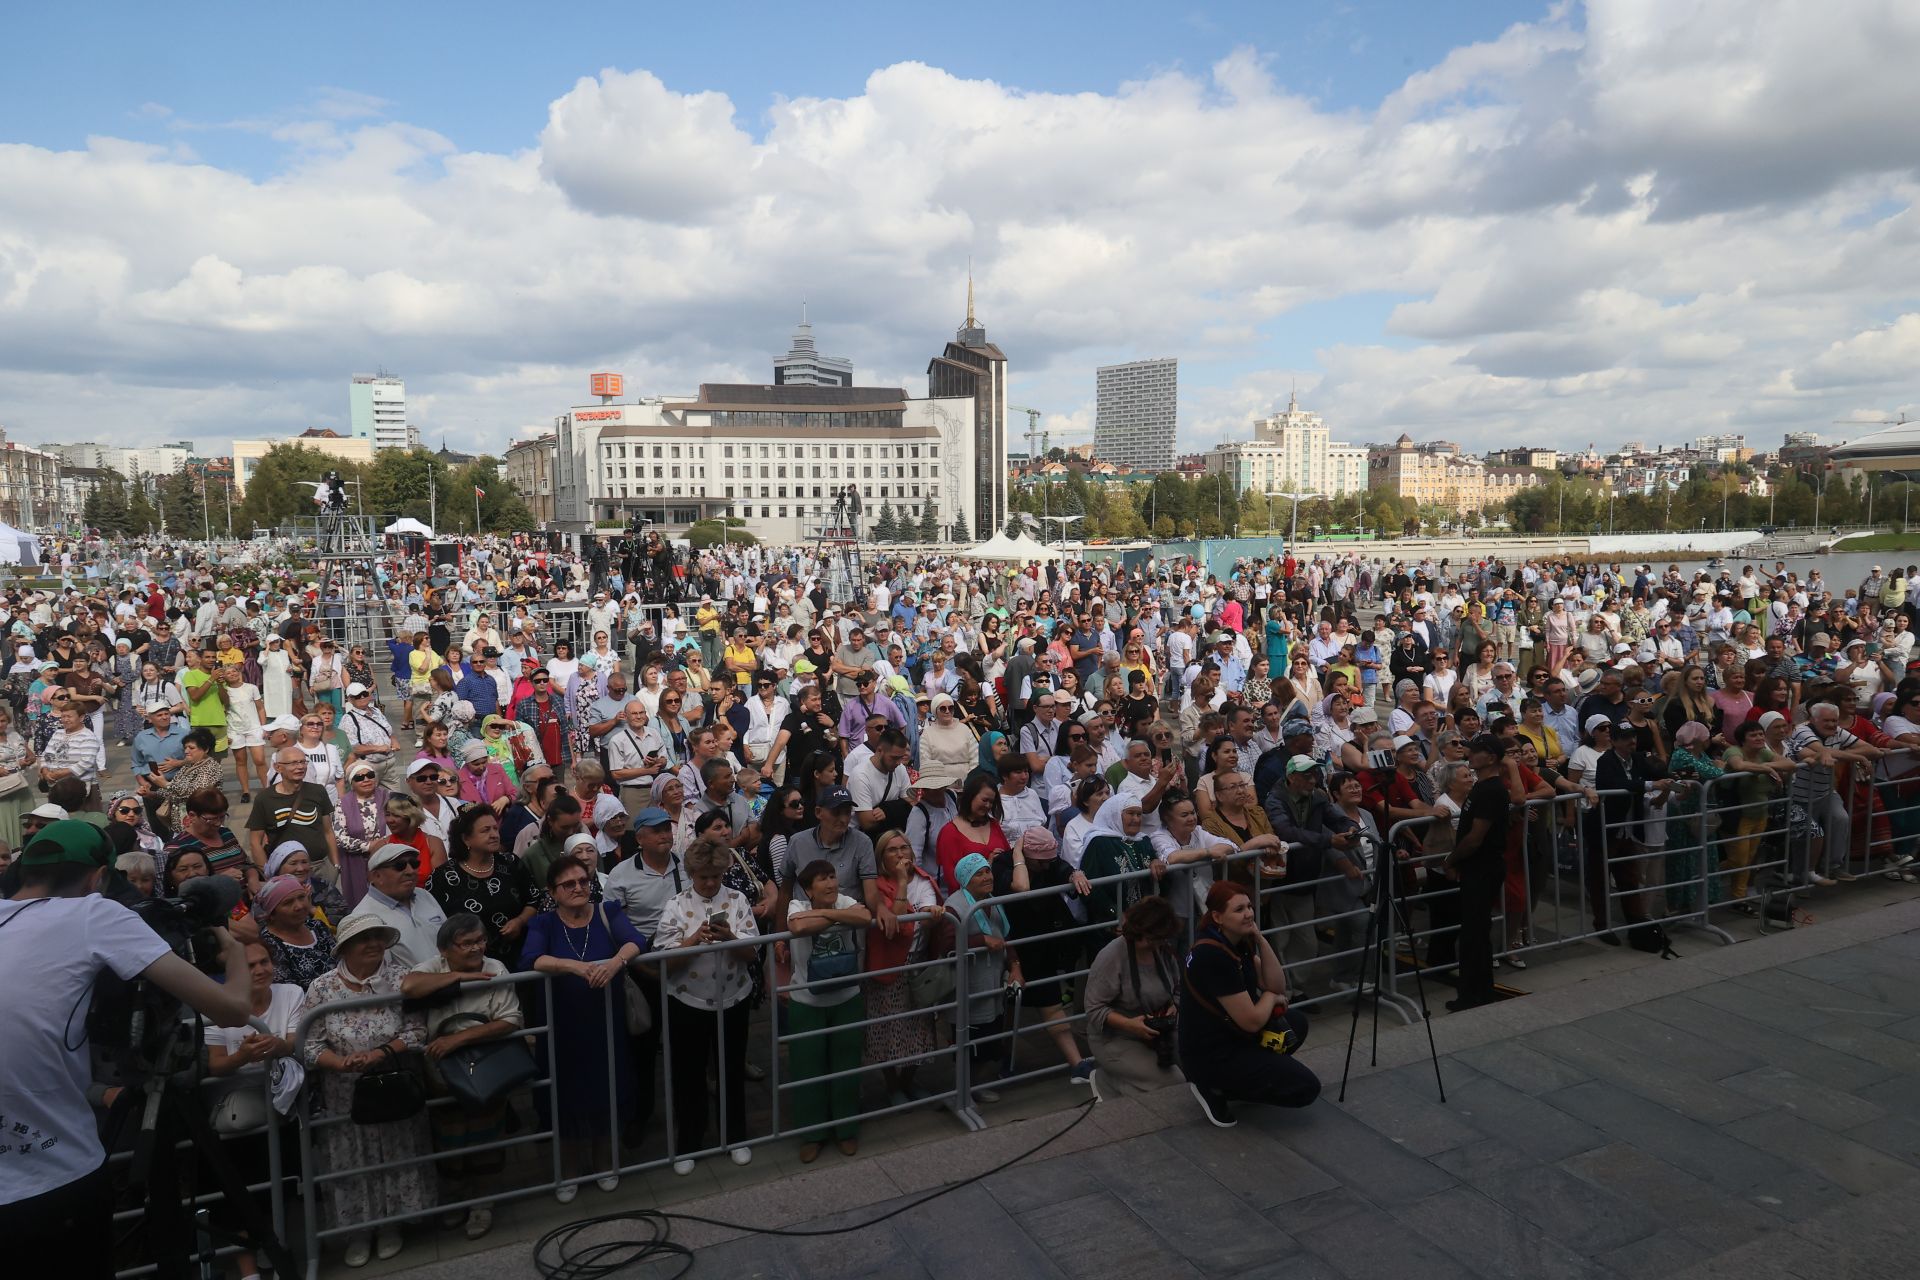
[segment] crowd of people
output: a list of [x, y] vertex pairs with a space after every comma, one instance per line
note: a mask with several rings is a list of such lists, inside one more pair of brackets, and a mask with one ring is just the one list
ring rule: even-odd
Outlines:
[[[269, 1032], [207, 1028], [210, 1066], [236, 1135], [264, 1123], [237, 1082], [305, 1072], [322, 1166], [363, 1172], [324, 1183], [326, 1221], [346, 1228], [349, 1266], [402, 1249], [402, 1222], [441, 1214], [473, 1238], [489, 1230], [505, 1135], [526, 1124], [513, 1097], [460, 1098], [446, 1065], [500, 1059], [541, 1024], [557, 1078], [530, 1103], [562, 1144], [563, 1202], [657, 1141], [682, 1175], [710, 1151], [752, 1160], [752, 1117], [770, 1104], [769, 1019], [785, 1036], [783, 1113], [804, 1161], [859, 1151], [861, 1116], [937, 1096], [944, 1063], [964, 1051], [972, 1105], [994, 1104], [1022, 1025], [1064, 1078], [1102, 1098], [1185, 1084], [1213, 1124], [1233, 1124], [1236, 1104], [1308, 1105], [1319, 1084], [1297, 1058], [1309, 1002], [1354, 994], [1367, 977], [1366, 924], [1386, 875], [1429, 915], [1425, 962], [1456, 985], [1455, 1010], [1495, 1000], [1495, 963], [1525, 967], [1535, 903], [1556, 876], [1575, 884], [1599, 942], [1664, 947], [1659, 924], [1712, 901], [1750, 912], [1773, 887], [1826, 889], [1871, 870], [1905, 880], [1920, 824], [1908, 799], [1920, 724], [1909, 569], [1830, 592], [1818, 572], [1697, 573], [1574, 562], [1376, 563], [1355, 555], [1241, 561], [1218, 575], [1193, 562], [1027, 564], [880, 558], [854, 600], [829, 600], [824, 567], [802, 549], [727, 548], [684, 557], [578, 555], [487, 537], [439, 569], [401, 552], [378, 564], [378, 598], [344, 601], [271, 555], [78, 545], [58, 550], [59, 585], [9, 593], [11, 664], [0, 687], [0, 843], [7, 850], [0, 932], [32, 902], [86, 888], [129, 905], [211, 875], [237, 882], [227, 977]], [[462, 1103], [362, 1120], [401, 1062]], [[342, 640], [346, 609], [381, 612], [385, 651]], [[141, 970], [136, 922], [114, 924], [121, 977]], [[585, 611], [578, 645], [541, 623], [552, 603]], [[967, 952], [964, 992], [939, 959]], [[19, 1076], [0, 1070], [0, 1101], [16, 1106]]]

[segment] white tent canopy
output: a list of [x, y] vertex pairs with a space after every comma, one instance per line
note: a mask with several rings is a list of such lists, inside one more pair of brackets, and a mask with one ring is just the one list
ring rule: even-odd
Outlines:
[[409, 534], [427, 537], [432, 537], [433, 531], [427, 525], [415, 519], [408, 517], [398, 519], [383, 530], [383, 534], [392, 535]]
[[1011, 545], [1020, 560], [1052, 561], [1064, 559], [1064, 554], [1057, 549], [1044, 545], [1023, 532], [1019, 538], [1012, 541]]
[[996, 532], [990, 539], [974, 547], [965, 553], [968, 558], [988, 560], [1019, 560], [1025, 558], [1018, 544], [1001, 532]]
[[0, 522], [0, 564], [39, 564], [41, 557], [38, 537]]

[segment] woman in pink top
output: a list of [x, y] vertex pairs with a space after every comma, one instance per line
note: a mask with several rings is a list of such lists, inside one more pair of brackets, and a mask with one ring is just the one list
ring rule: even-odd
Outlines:
[[1746, 673], [1743, 666], [1737, 663], [1722, 672], [1722, 686], [1710, 693], [1709, 698], [1717, 713], [1716, 734], [1731, 743], [1734, 730], [1751, 716], [1755, 706], [1754, 695], [1746, 689]]
[[460, 799], [464, 803], [482, 803], [501, 811], [515, 797], [515, 789], [499, 762], [493, 759], [482, 741], [469, 741], [462, 752], [463, 762], [458, 774]]

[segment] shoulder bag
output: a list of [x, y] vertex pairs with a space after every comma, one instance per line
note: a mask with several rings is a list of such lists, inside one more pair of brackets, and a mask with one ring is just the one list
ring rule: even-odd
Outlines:
[[[491, 1105], [541, 1073], [523, 1037], [517, 1034], [510, 1035], [463, 1047], [441, 1057], [436, 1063], [448, 1091], [464, 1108], [477, 1109]], [[464, 1024], [482, 1025], [490, 1020], [478, 1013], [462, 1012], [448, 1017], [437, 1030], [442, 1035]]]
[[419, 1076], [390, 1046], [383, 1046], [384, 1061], [362, 1073], [354, 1082], [349, 1116], [355, 1124], [384, 1124], [406, 1120], [420, 1113], [425, 1106], [425, 1088]]
[[[634, 967], [628, 964], [623, 971], [626, 988], [624, 995], [624, 1019], [627, 1032], [632, 1037], [643, 1037], [652, 1031], [654, 1024], [652, 1007]], [[612, 937], [604, 902], [597, 909], [611, 945]], [[674, 864], [675, 883], [677, 888], [679, 881], [677, 858]]]

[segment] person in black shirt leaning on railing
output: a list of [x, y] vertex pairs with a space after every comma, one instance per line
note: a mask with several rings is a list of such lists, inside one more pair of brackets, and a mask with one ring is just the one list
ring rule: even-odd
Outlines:
[[1239, 1102], [1288, 1107], [1306, 1107], [1319, 1096], [1320, 1084], [1313, 1072], [1293, 1056], [1307, 1035], [1306, 1015], [1287, 1008], [1287, 982], [1279, 958], [1259, 928], [1248, 888], [1229, 881], [1219, 881], [1207, 891], [1205, 922], [1186, 961], [1177, 1018], [1180, 1065], [1209, 1122], [1224, 1129], [1237, 1123], [1232, 1104]]
[[1458, 999], [1446, 1003], [1449, 1010], [1458, 1011], [1494, 1002], [1491, 930], [1495, 898], [1504, 877], [1506, 832], [1518, 777], [1505, 745], [1493, 734], [1480, 734], [1468, 743], [1468, 762], [1477, 778], [1458, 819], [1453, 852], [1446, 857], [1446, 872], [1459, 882]]

